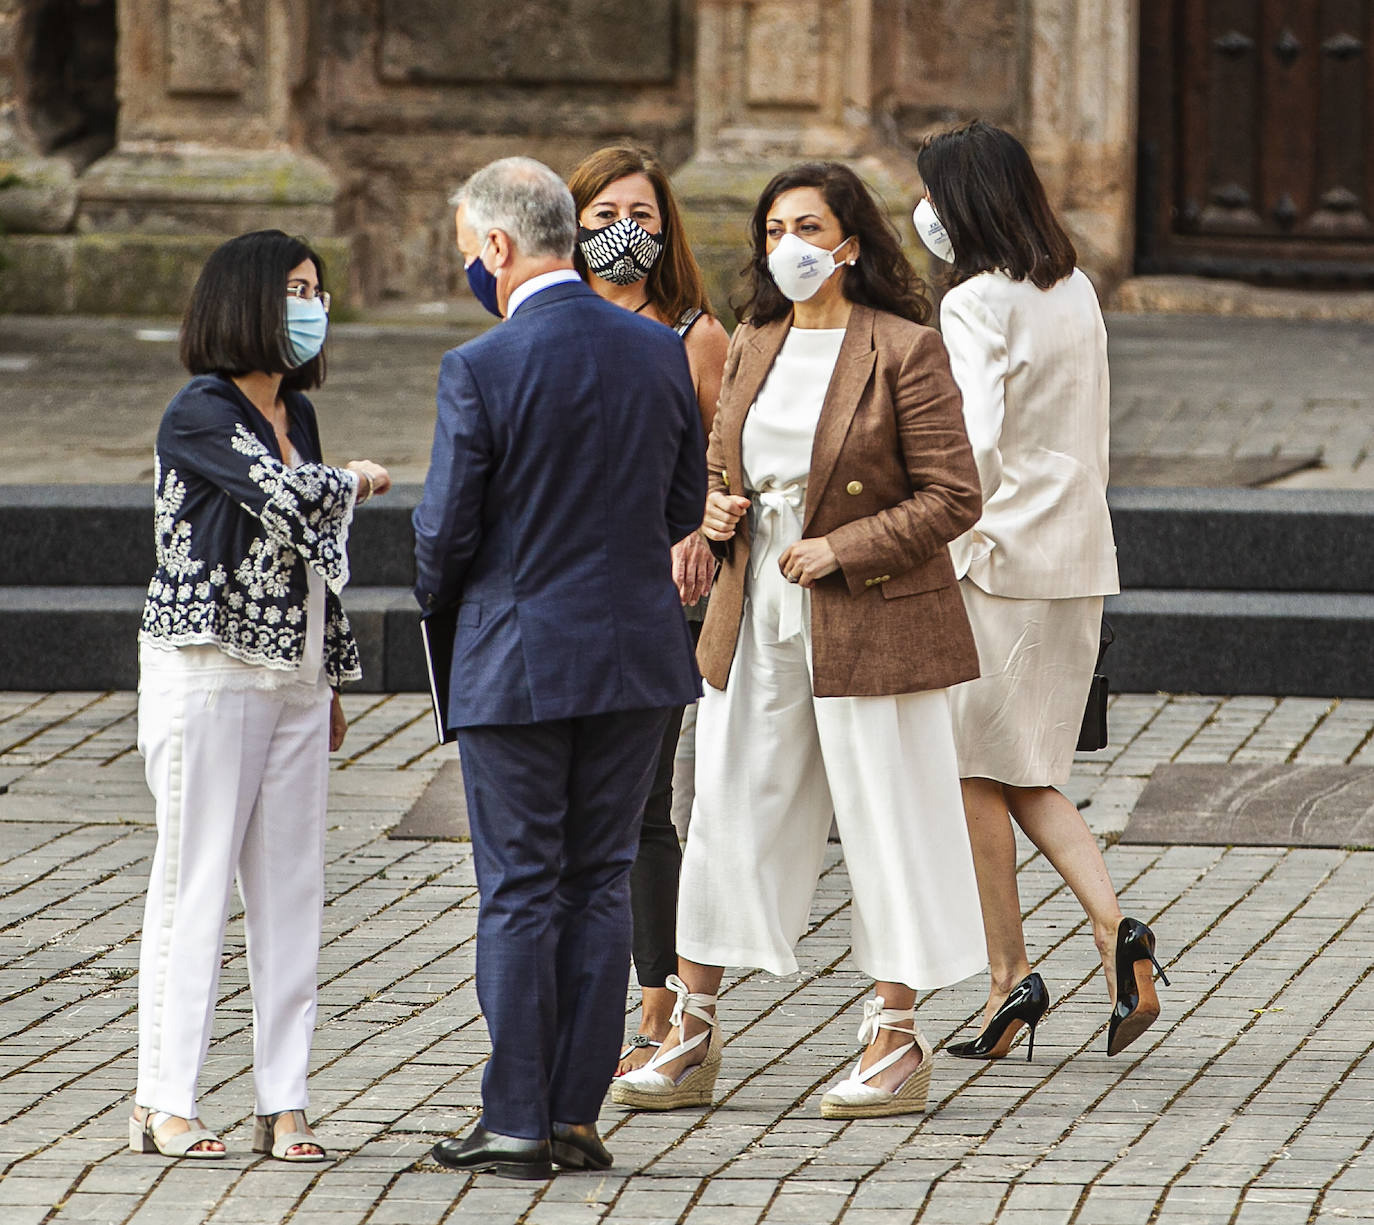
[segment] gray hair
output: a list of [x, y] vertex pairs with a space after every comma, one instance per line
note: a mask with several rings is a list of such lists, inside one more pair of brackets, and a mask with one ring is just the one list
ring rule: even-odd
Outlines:
[[496, 228], [505, 232], [522, 255], [571, 258], [577, 231], [575, 204], [568, 188], [549, 166], [528, 157], [507, 157], [490, 163], [473, 174], [449, 200], [454, 207], [466, 205], [466, 224], [479, 235]]

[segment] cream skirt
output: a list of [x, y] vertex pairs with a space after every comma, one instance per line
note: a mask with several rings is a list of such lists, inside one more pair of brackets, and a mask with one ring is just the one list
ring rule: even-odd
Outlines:
[[1059, 599], [1011, 599], [988, 594], [966, 577], [959, 585], [977, 644], [982, 676], [949, 689], [961, 778], [984, 777], [1016, 786], [1060, 785], [1068, 780], [1098, 651], [1103, 600], [1101, 596]]

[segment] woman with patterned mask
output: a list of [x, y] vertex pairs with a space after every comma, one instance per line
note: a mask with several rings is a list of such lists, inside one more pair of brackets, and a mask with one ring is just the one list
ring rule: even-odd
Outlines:
[[[584, 158], [569, 179], [580, 224], [574, 264], [601, 297], [670, 326], [682, 337], [702, 417], [704, 436], [710, 436], [729, 335], [712, 314], [701, 272], [687, 244], [680, 214], [665, 170], [651, 153], [628, 147], [606, 147]], [[681, 807], [691, 778], [692, 709], [669, 722], [644, 815], [639, 853], [631, 877], [634, 930], [633, 957], [642, 996], [641, 1022], [621, 1054], [618, 1076], [643, 1065], [668, 1033], [674, 997], [665, 980], [676, 971], [675, 920], [681, 850], [674, 821], [674, 764], [681, 744], [682, 763], [676, 807]], [[709, 546], [694, 532], [672, 549], [673, 573], [692, 632], [699, 635], [715, 565]]]

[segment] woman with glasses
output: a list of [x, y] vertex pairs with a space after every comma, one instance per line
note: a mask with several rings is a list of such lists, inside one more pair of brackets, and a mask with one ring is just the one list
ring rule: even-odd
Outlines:
[[197, 1083], [209, 1042], [232, 887], [236, 873], [244, 908], [248, 971], [254, 998], [255, 1149], [287, 1161], [320, 1161], [327, 1155], [306, 1122], [306, 1076], [316, 1009], [316, 971], [321, 930], [328, 753], [342, 743], [346, 725], [336, 687], [360, 677], [357, 648], [338, 597], [348, 578], [347, 534], [355, 506], [390, 488], [385, 468], [362, 459], [337, 468], [323, 462], [315, 412], [304, 391], [322, 384], [329, 301], [321, 258], [303, 242], [274, 229], [236, 237], [213, 252], [197, 280], [182, 327], [180, 359], [193, 376], [167, 406], [157, 435], [155, 455], [155, 568], [141, 624], [138, 741], [155, 804], [158, 835], [146, 902], [139, 975], [139, 1069], [129, 1143], [135, 1151], [198, 1159], [224, 1158], [226, 1146], [197, 1118]]
[[[729, 337], [711, 313], [702, 275], [687, 243], [681, 217], [665, 169], [650, 153], [628, 147], [606, 147], [586, 157], [568, 179], [580, 222], [573, 263], [601, 297], [673, 328], [683, 339], [706, 437], [711, 433]], [[633, 958], [643, 1000], [638, 1030], [622, 1051], [617, 1076], [642, 1066], [667, 1035], [675, 996], [665, 983], [676, 970], [675, 928], [681, 849], [672, 817], [674, 767], [685, 711], [679, 707], [668, 722], [650, 793], [644, 808], [638, 854], [631, 875]], [[699, 635], [716, 562], [704, 537], [694, 532], [673, 546], [672, 570], [693, 635]]]

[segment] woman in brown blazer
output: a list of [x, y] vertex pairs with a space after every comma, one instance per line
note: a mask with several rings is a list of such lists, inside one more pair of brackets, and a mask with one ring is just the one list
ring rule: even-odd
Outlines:
[[698, 713], [697, 795], [679, 896], [675, 1028], [653, 1061], [613, 1085], [613, 1101], [650, 1110], [709, 1103], [721, 1057], [714, 998], [726, 964], [795, 973], [794, 946], [805, 930], [833, 813], [854, 890], [852, 959], [876, 981], [876, 996], [864, 1005], [861, 1061], [822, 1098], [822, 1114], [842, 1118], [920, 1111], [927, 1100], [932, 1053], [914, 1022], [915, 989], [943, 986], [979, 971], [984, 962], [975, 879], [962, 810], [946, 688], [977, 675], [977, 657], [946, 545], [977, 520], [978, 480], [943, 342], [924, 324], [932, 310], [890, 224], [852, 170], [821, 162], [784, 171], [767, 186], [752, 217], [752, 293], [730, 350], [708, 452], [711, 486], [702, 530], [725, 554], [698, 650], [707, 686]]

